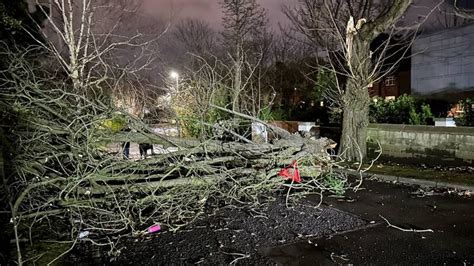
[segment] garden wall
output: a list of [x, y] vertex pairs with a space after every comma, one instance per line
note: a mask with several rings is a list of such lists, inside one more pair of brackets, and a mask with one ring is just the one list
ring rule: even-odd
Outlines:
[[369, 155], [373, 155], [378, 146], [377, 139], [382, 147], [382, 158], [392, 160], [401, 160], [413, 162], [422, 162], [430, 164], [464, 165], [474, 163], [474, 127], [445, 127], [423, 126], [406, 125], [384, 124], [369, 124], [368, 137]]

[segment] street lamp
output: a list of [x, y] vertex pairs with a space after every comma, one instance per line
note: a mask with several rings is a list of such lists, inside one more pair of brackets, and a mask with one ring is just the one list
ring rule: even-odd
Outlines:
[[[171, 79], [175, 79], [176, 83], [175, 92], [176, 93], [178, 92], [179, 80], [179, 73], [175, 71], [171, 71], [170, 73], [170, 77]], [[180, 123], [178, 118], [177, 120], [177, 124], [176, 122], [178, 137], [180, 137], [181, 136]]]
[[174, 71], [172, 71], [171, 70], [170, 75], [171, 78], [176, 80], [176, 88], [174, 89], [178, 90], [179, 80], [179, 76], [178, 72]]

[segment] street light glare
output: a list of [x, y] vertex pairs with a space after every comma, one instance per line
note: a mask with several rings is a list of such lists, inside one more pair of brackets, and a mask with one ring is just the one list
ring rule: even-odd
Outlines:
[[178, 79], [179, 78], [179, 74], [175, 71], [171, 71], [170, 73], [170, 77], [174, 79]]

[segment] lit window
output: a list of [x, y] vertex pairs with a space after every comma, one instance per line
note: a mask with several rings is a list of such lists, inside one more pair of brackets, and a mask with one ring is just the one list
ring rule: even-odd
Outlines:
[[395, 76], [389, 76], [385, 79], [384, 84], [386, 86], [395, 86], [395, 82], [396, 80]]

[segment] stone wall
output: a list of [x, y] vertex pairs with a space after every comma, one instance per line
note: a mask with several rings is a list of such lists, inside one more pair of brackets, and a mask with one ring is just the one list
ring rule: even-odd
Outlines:
[[379, 142], [382, 148], [382, 158], [392, 160], [399, 160], [415, 162], [421, 162], [433, 164], [461, 165], [474, 164], [474, 127], [455, 127], [451, 128], [447, 127], [421, 126], [384, 124], [369, 124], [368, 137], [369, 155], [373, 157], [378, 146], [377, 141]]

